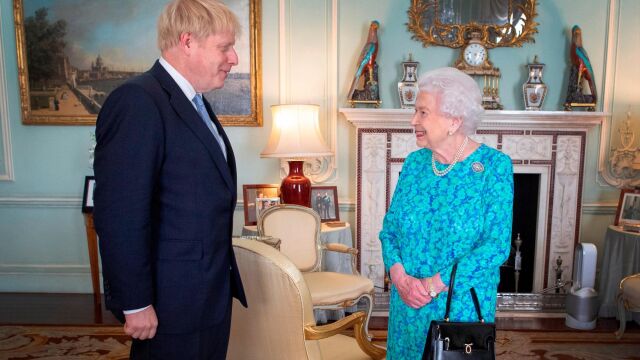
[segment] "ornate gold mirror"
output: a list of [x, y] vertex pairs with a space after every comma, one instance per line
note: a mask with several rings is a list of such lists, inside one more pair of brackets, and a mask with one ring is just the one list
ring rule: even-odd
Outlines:
[[486, 48], [503, 47], [520, 47], [525, 42], [533, 41], [533, 34], [537, 33], [537, 24], [534, 20], [536, 15], [536, 0], [412, 0], [408, 15], [409, 20], [407, 24], [409, 31], [413, 33], [412, 38], [422, 42], [424, 46], [435, 45], [457, 48], [462, 47], [467, 41], [471, 32], [480, 33], [480, 40]]

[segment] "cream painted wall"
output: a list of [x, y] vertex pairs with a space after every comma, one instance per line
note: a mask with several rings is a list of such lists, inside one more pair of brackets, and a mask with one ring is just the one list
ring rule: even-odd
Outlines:
[[[238, 194], [242, 193], [242, 183], [280, 183], [279, 160], [261, 159], [258, 154], [266, 144], [271, 124], [270, 105], [285, 102], [308, 102], [321, 104], [322, 130], [337, 151], [328, 185], [338, 185], [342, 218], [354, 224], [355, 174], [355, 129], [338, 115], [337, 108], [343, 106], [358, 55], [371, 20], [376, 19], [381, 22], [379, 59], [381, 92], [384, 108], [399, 107], [395, 87], [401, 75], [401, 63], [410, 51], [421, 64], [419, 72], [453, 63], [458, 50], [439, 47], [424, 48], [410, 37], [406, 29], [406, 13], [410, 0], [262, 0], [262, 65], [264, 126], [259, 128], [227, 128], [238, 160]], [[7, 88], [6, 99], [15, 181], [0, 182], [0, 291], [91, 292], [88, 262], [80, 205], [83, 177], [92, 173], [87, 165], [90, 127], [23, 126], [20, 119], [15, 52], [15, 41], [10, 0], [0, 0], [0, 26]], [[543, 79], [550, 87], [544, 110], [559, 110], [564, 99], [570, 27], [578, 23], [583, 29], [585, 46], [591, 58], [601, 96], [605, 73], [609, 0], [574, 0], [554, 1], [542, 0], [538, 10], [539, 33], [534, 44], [525, 44], [522, 48], [494, 49], [490, 51], [491, 60], [502, 70], [501, 94], [506, 109], [522, 109], [520, 86], [526, 79], [526, 64], [536, 54], [547, 65]], [[611, 222], [618, 191], [599, 183], [596, 175], [600, 132], [596, 129], [589, 133], [583, 199], [582, 241], [593, 242], [600, 246], [606, 226]], [[628, 46], [637, 38], [627, 35], [633, 30], [638, 34], [637, 1], [622, 0], [621, 23], [624, 27], [617, 51], [619, 63], [638, 52], [638, 46]], [[239, 235], [243, 222], [242, 203], [238, 205], [233, 231]], [[614, 80], [625, 79], [625, 69], [617, 69]]]

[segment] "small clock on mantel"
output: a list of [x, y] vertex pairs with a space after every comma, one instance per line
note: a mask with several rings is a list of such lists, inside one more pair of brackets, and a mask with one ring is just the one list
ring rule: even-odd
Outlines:
[[499, 91], [499, 80], [501, 76], [500, 70], [494, 66], [489, 59], [488, 48], [482, 40], [482, 33], [479, 31], [471, 31], [469, 35], [466, 43], [462, 48], [459, 56], [454, 65], [458, 69], [473, 77], [482, 79], [479, 84], [482, 88], [483, 98], [483, 108], [493, 110], [501, 109], [504, 107], [500, 104]]

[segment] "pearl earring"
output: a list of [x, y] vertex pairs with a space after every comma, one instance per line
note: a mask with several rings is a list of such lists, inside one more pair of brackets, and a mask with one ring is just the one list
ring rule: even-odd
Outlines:
[[449, 130], [448, 133], [449, 136], [453, 135], [454, 132], [451, 130]]

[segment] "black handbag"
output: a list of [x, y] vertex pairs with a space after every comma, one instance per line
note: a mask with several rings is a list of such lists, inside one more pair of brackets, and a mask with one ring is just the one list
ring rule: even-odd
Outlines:
[[481, 313], [479, 302], [474, 288], [470, 289], [471, 294], [478, 317], [478, 322], [449, 322], [450, 306], [454, 287], [454, 283], [457, 264], [455, 264], [452, 270], [450, 283], [447, 297], [446, 310], [444, 320], [438, 321], [434, 320], [431, 322], [422, 358], [424, 360], [457, 359], [495, 359], [495, 345], [496, 331], [494, 323], [485, 323]]

